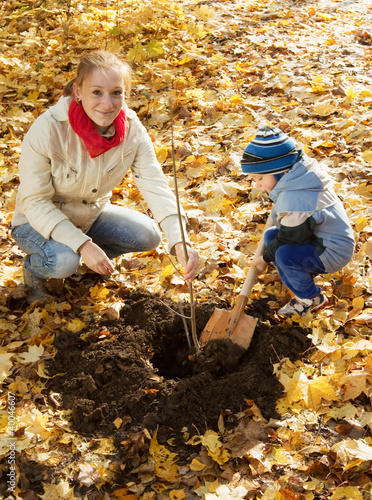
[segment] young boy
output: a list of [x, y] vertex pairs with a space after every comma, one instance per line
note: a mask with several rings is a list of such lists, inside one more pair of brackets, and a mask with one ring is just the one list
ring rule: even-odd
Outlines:
[[273, 202], [272, 217], [275, 225], [267, 230], [264, 235], [265, 249], [263, 256], [255, 259], [251, 262], [261, 273], [265, 271], [269, 262], [273, 262], [277, 267], [281, 280], [296, 296], [277, 312], [281, 315], [291, 316], [296, 313], [303, 317], [308, 311], [313, 313], [325, 307], [328, 303], [328, 299], [314, 282], [314, 275], [339, 271], [352, 259], [355, 245], [353, 231], [344, 208], [332, 187], [330, 178], [320, 167], [317, 161], [296, 148], [294, 141], [279, 129], [260, 124], [256, 137], [246, 146], [241, 163], [242, 172], [249, 174], [260, 189], [267, 192]]

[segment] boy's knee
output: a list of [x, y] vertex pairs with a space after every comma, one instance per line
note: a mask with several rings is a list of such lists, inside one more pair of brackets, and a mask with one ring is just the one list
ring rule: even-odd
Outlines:
[[275, 261], [277, 265], [285, 264], [283, 265], [289, 264], [293, 262], [293, 258], [291, 255], [291, 245], [282, 245], [276, 250], [275, 257]]
[[267, 229], [264, 234], [264, 246], [267, 247], [270, 242], [274, 239], [278, 232], [278, 229], [274, 226], [272, 226]]

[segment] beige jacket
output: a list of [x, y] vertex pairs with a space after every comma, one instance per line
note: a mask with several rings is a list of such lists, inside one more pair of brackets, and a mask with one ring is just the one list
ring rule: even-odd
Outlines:
[[71, 97], [61, 97], [57, 104], [38, 117], [30, 128], [23, 141], [19, 166], [20, 183], [12, 225], [16, 226], [29, 222], [33, 228], [47, 239], [52, 238], [68, 246], [76, 252], [81, 245], [90, 238], [85, 234], [110, 200], [114, 188], [119, 185], [130, 168], [137, 186], [151, 210], [155, 220], [164, 231], [170, 250], [176, 242], [182, 241], [178, 220], [176, 199], [172, 192], [157, 160], [152, 143], [144, 127], [140, 122], [135, 112], [124, 106], [128, 124], [125, 139], [120, 145], [93, 159], [89, 155], [83, 142], [70, 126], [68, 119], [68, 110]]

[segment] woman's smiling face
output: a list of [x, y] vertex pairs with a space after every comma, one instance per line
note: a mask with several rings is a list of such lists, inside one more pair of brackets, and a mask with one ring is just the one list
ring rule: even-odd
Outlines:
[[119, 71], [114, 69], [106, 70], [95, 68], [83, 81], [81, 85], [74, 84], [74, 93], [77, 99], [80, 100], [84, 110], [100, 133], [105, 133], [118, 115], [123, 106], [124, 102], [125, 91], [123, 74]]

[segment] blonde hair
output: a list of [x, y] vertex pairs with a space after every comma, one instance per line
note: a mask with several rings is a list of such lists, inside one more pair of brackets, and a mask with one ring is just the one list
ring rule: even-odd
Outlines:
[[113, 53], [105, 51], [96, 51], [83, 56], [78, 66], [75, 78], [66, 85], [63, 94], [65, 96], [69, 96], [73, 95], [73, 83], [80, 87], [84, 81], [96, 68], [104, 71], [116, 70], [122, 74], [124, 83], [125, 93], [126, 100], [130, 95], [132, 80], [132, 72], [130, 66], [126, 63], [122, 61]]

